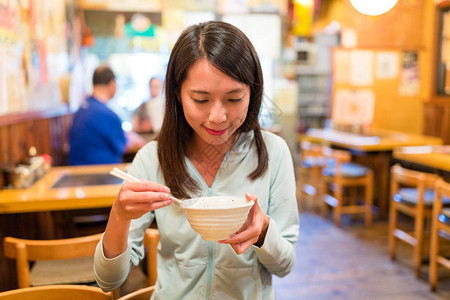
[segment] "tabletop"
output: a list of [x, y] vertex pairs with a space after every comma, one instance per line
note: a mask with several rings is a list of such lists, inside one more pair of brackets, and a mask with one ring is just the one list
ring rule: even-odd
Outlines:
[[393, 153], [393, 158], [400, 160], [414, 163], [433, 168], [439, 170], [450, 172], [450, 145], [443, 145], [441, 146], [428, 146], [408, 147], [404, 147], [396, 148]]
[[109, 171], [116, 167], [126, 170], [130, 164], [112, 164], [110, 165], [93, 165], [52, 167], [48, 173], [28, 188], [20, 189], [8, 189], [0, 190], [0, 214], [63, 210], [84, 209], [105, 207], [109, 207], [113, 204], [121, 185], [122, 181], [110, 175]]
[[394, 131], [383, 129], [373, 129], [369, 132], [364, 134], [340, 131], [331, 129], [312, 129], [307, 130], [305, 137], [304, 135], [301, 140], [307, 140], [313, 142], [327, 142], [337, 146], [349, 149], [367, 152], [384, 151], [392, 151], [395, 147], [406, 146], [437, 145], [442, 145], [443, 143], [441, 138]]

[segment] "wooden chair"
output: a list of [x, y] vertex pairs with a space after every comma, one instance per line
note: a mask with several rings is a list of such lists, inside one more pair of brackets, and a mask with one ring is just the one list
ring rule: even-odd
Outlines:
[[[102, 234], [89, 235], [91, 236], [65, 239], [49, 240], [32, 240], [9, 237], [4, 237], [4, 253], [7, 258], [16, 260], [16, 264], [18, 284], [19, 289], [37, 285], [67, 284], [96, 282], [93, 269], [93, 258], [96, 247], [102, 236]], [[30, 271], [30, 262], [35, 262]]]
[[118, 300], [149, 300], [155, 288], [154, 286], [150, 286], [148, 287], [142, 288], [136, 291], [123, 296], [117, 299]]
[[[447, 183], [440, 179], [436, 182], [434, 204], [433, 202], [432, 221], [431, 242], [430, 251], [430, 259], [429, 280], [431, 288], [434, 292], [436, 290], [438, 275], [438, 265], [440, 265], [450, 269], [450, 259], [439, 253], [439, 239], [441, 231], [445, 232], [447, 237], [450, 236], [450, 207], [443, 207], [443, 204], [450, 202], [450, 183]], [[445, 235], [441, 236], [445, 238]]]
[[[334, 223], [337, 227], [341, 227], [341, 218], [343, 214], [364, 214], [365, 225], [370, 226], [372, 222], [373, 186], [373, 172], [370, 168], [351, 162], [351, 152], [343, 150], [337, 150], [328, 148], [323, 151], [326, 158], [326, 165], [322, 170], [323, 191], [324, 195], [321, 207], [322, 216], [326, 217], [328, 210], [328, 205], [333, 208], [333, 215]], [[362, 201], [358, 201], [358, 188], [364, 187], [364, 194]], [[344, 191], [351, 192], [350, 197], [345, 197]]]
[[[415, 276], [419, 278], [423, 251], [425, 227], [425, 220], [431, 218], [431, 213], [434, 196], [434, 187], [435, 183], [438, 178], [436, 175], [412, 170], [406, 169], [397, 164], [391, 168], [391, 192], [390, 203], [389, 226], [389, 250], [391, 259], [396, 259], [396, 241], [400, 240], [410, 245], [414, 248], [414, 260]], [[414, 218], [414, 232], [407, 232], [401, 229], [398, 223], [398, 214], [399, 212]]]
[[299, 201], [303, 204], [304, 207], [309, 208], [314, 211], [320, 208], [320, 199], [322, 183], [321, 182], [321, 171], [325, 161], [323, 154], [323, 148], [321, 145], [312, 143], [307, 141], [300, 141], [300, 146], [301, 150], [300, 155], [300, 162], [298, 170], [299, 175], [298, 188], [297, 187]]
[[157, 248], [159, 241], [159, 230], [152, 228], [148, 228], [145, 233], [144, 240], [144, 247], [148, 249], [146, 253], [147, 257], [146, 263], [147, 265], [148, 279], [148, 286], [154, 286], [156, 282], [157, 276]]
[[113, 300], [114, 298], [112, 292], [105, 293], [100, 289], [101, 288], [81, 285], [49, 285], [47, 286], [31, 287], [12, 290], [0, 293], [0, 300], [37, 300], [41, 299], [50, 300], [81, 300], [79, 299], [88, 300]]

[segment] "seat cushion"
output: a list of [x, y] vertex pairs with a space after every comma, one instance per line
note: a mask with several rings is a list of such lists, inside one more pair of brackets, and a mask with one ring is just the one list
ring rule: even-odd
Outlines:
[[[416, 205], [418, 201], [418, 192], [417, 188], [400, 188], [395, 196], [394, 194], [394, 200], [397, 202], [402, 202], [411, 204]], [[424, 195], [424, 205], [428, 206], [432, 206], [434, 201], [434, 190], [432, 189], [426, 189]], [[445, 197], [443, 199], [443, 203], [446, 204], [450, 204], [450, 199], [449, 199]]]
[[[343, 177], [348, 178], [356, 178], [366, 176], [369, 169], [368, 168], [358, 164], [352, 163], [345, 163], [341, 165], [342, 175]], [[324, 168], [322, 172], [324, 176], [335, 176], [336, 170], [336, 166], [335, 168], [334, 163], [326, 165], [328, 166]]]
[[311, 168], [315, 166], [323, 166], [325, 163], [325, 158], [321, 157], [317, 157], [307, 156], [302, 160], [301, 165], [304, 168]]
[[448, 208], [443, 208], [438, 218], [440, 222], [445, 223], [450, 226], [450, 207]]
[[87, 283], [95, 282], [95, 276], [93, 266], [94, 260], [93, 255], [89, 257], [85, 257], [66, 260], [45, 260], [35, 262], [30, 272], [30, 282], [31, 286], [58, 284], [64, 284]]

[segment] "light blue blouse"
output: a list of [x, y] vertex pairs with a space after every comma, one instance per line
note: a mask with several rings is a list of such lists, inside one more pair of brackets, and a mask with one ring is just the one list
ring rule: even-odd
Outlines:
[[[204, 241], [190, 226], [181, 208], [174, 204], [148, 213], [131, 222], [127, 250], [113, 259], [108, 259], [103, 256], [102, 241], [98, 245], [95, 256], [95, 272], [98, 284], [104, 290], [111, 290], [121, 285], [125, 280], [131, 267], [136, 266], [144, 256], [143, 239], [144, 233], [155, 218], [157, 222], [160, 236], [160, 243], [158, 247], [158, 275], [155, 291], [151, 299], [275, 299], [272, 283], [272, 274], [283, 277], [293, 269], [295, 258], [295, 245], [299, 231], [299, 223], [295, 189], [296, 189], [292, 158], [284, 139], [263, 130], [263, 138], [266, 144], [269, 156], [269, 167], [264, 175], [253, 181], [247, 177], [257, 166], [257, 155], [253, 132], [242, 133], [235, 145], [226, 155], [211, 187], [208, 186], [189, 160], [185, 158], [189, 173], [200, 184], [202, 197], [216, 195], [244, 197], [245, 192], [257, 194], [259, 206], [271, 218], [263, 247], [252, 246], [241, 255], [237, 255], [230, 245]], [[157, 142], [150, 142], [138, 152], [128, 172], [135, 177], [164, 184], [157, 156]]]

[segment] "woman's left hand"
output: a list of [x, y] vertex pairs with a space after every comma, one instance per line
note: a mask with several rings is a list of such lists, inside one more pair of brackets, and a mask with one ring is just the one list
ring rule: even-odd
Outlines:
[[252, 200], [255, 202], [249, 213], [245, 222], [241, 228], [237, 232], [233, 234], [228, 238], [217, 242], [225, 244], [230, 244], [231, 246], [238, 255], [246, 251], [250, 246], [254, 244], [260, 247], [264, 242], [265, 237], [269, 224], [270, 218], [263, 212], [258, 203], [256, 195], [246, 193], [245, 196], [248, 201]]

